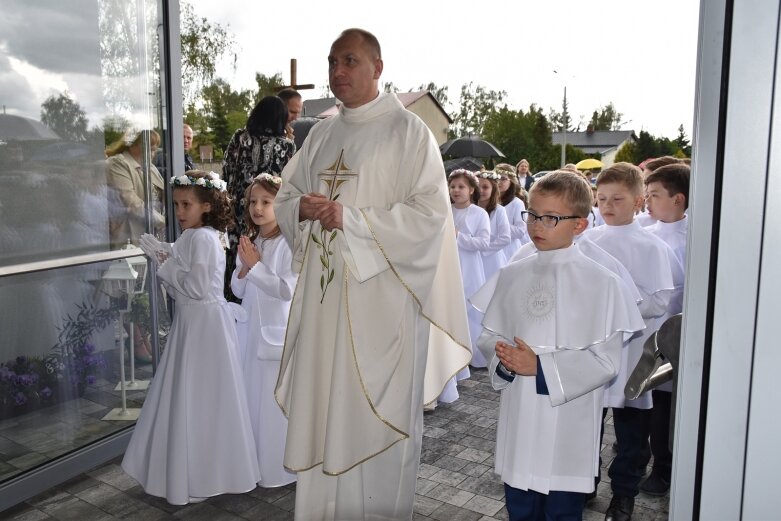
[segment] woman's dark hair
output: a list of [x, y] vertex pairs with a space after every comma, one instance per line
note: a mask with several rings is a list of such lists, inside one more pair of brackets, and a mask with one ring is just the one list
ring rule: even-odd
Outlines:
[[286, 128], [288, 117], [288, 110], [284, 101], [280, 98], [276, 96], [266, 96], [259, 101], [250, 113], [246, 126], [247, 131], [253, 136], [275, 136], [280, 137], [286, 135], [285, 126]]

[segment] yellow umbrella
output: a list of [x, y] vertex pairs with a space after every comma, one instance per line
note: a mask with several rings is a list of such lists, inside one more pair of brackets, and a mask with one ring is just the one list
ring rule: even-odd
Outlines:
[[592, 158], [588, 158], [578, 162], [575, 166], [579, 170], [587, 170], [599, 168], [603, 168], [603, 163], [596, 159]]

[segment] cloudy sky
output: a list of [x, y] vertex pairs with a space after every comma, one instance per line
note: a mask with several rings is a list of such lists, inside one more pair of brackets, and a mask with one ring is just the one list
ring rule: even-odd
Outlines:
[[470, 81], [494, 90], [506, 90], [509, 108], [525, 110], [532, 102], [544, 108], [560, 107], [565, 86], [573, 120], [589, 119], [593, 110], [610, 102], [624, 115], [625, 129], [646, 130], [657, 136], [676, 137], [678, 125], [683, 124], [689, 137], [692, 129], [699, 2], [695, 0], [547, 0], [418, 1], [402, 0], [383, 4], [352, 0], [309, 3], [259, 2], [237, 2], [221, 0], [190, 0], [197, 14], [228, 27], [236, 36], [240, 52], [235, 72], [226, 61], [218, 73], [236, 87], [253, 88], [255, 71], [269, 75], [279, 72], [289, 81], [290, 57], [298, 60], [298, 83], [315, 83], [316, 90], [303, 92], [305, 99], [320, 97], [327, 82], [326, 58], [331, 43], [343, 28], [358, 26], [374, 32], [383, 47], [384, 69], [381, 81], [391, 82], [404, 91], [431, 82], [448, 86], [450, 102], [458, 102], [461, 85]]
[[[317, 84], [317, 89], [303, 92], [305, 98], [320, 97], [327, 83], [326, 57], [331, 43], [343, 28], [358, 26], [376, 33], [382, 45], [385, 66], [382, 79], [406, 91], [431, 82], [448, 87], [450, 102], [457, 104], [461, 85], [470, 81], [490, 89], [506, 91], [509, 108], [526, 110], [532, 102], [545, 109], [560, 108], [565, 85], [573, 121], [588, 120], [593, 110], [612, 101], [624, 117], [625, 129], [646, 130], [658, 136], [675, 137], [680, 123], [691, 137], [693, 114], [698, 15], [697, 0], [627, 0], [465, 1], [404, 0], [383, 4], [354, 0], [333, 0], [325, 3], [241, 2], [234, 0], [190, 0], [197, 14], [227, 27], [235, 35], [239, 53], [235, 70], [227, 61], [219, 66], [219, 74], [237, 88], [255, 88], [255, 71], [270, 75], [280, 72], [288, 82], [290, 58], [298, 58], [298, 82]], [[67, 90], [86, 112], [92, 127], [108, 113], [98, 36], [98, 8], [127, 9], [132, 17], [137, 4], [102, 0], [3, 0], [3, 15], [0, 19], [0, 103], [10, 113], [39, 119], [42, 101]], [[121, 85], [141, 114], [150, 87], [131, 75]], [[119, 29], [111, 45], [121, 46]]]

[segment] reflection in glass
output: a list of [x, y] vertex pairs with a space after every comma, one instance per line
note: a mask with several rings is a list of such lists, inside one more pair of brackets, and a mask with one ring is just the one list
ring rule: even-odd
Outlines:
[[[158, 2], [138, 0], [64, 0], [60, 2], [28, 2], [24, 0], [6, 0], [3, 11], [15, 15], [0, 17], [0, 101], [0, 182], [0, 267], [83, 254], [106, 252], [111, 248], [110, 221], [112, 210], [106, 179], [106, 147], [121, 138], [127, 130], [161, 129], [158, 29], [161, 25]], [[160, 179], [151, 168], [152, 155], [145, 147], [138, 161], [142, 169], [142, 192]], [[29, 19], [46, 28], [47, 39], [42, 40], [39, 31], [30, 30]]]
[[[72, 451], [132, 424], [127, 421], [104, 421], [104, 417], [111, 409], [121, 407], [121, 393], [118, 387], [122, 370], [119, 359], [124, 358], [125, 379], [150, 380], [151, 365], [134, 363], [128, 329], [130, 321], [149, 325], [149, 308], [142, 303], [128, 305], [128, 290], [120, 288], [107, 274], [121, 264], [131, 266], [127, 259], [98, 264], [2, 278], [0, 289], [0, 327], [4, 337], [0, 347], [0, 447], [0, 482], [48, 460]], [[140, 407], [146, 394], [142, 389], [127, 388], [128, 407]], [[131, 298], [143, 301], [143, 273], [137, 273], [130, 287]], [[130, 308], [132, 312], [120, 315], [118, 310]], [[120, 346], [126, 351], [120, 357]]]
[[[108, 252], [125, 245], [132, 234], [119, 239], [111, 234], [116, 215], [129, 210], [108, 180], [107, 147], [130, 133], [142, 134], [134, 186], [141, 201], [133, 201], [141, 232], [155, 230], [151, 223], [162, 220], [164, 182], [151, 168], [153, 131], [164, 136], [158, 36], [162, 23], [157, 0], [67, 0], [39, 2], [4, 0], [0, 26], [0, 227], [0, 266], [28, 270], [26, 263]], [[150, 334], [164, 334], [168, 323], [165, 309], [150, 307], [149, 282], [135, 286], [132, 297], [112, 289], [105, 275], [109, 267], [123, 260], [0, 277], [0, 483], [125, 428], [134, 422], [102, 420], [108, 411], [121, 405], [119, 388], [121, 368], [140, 381], [151, 379]], [[127, 389], [128, 407], [141, 407], [146, 391]], [[159, 313], [163, 331], [153, 327], [152, 313]], [[139, 274], [143, 261], [133, 268]]]

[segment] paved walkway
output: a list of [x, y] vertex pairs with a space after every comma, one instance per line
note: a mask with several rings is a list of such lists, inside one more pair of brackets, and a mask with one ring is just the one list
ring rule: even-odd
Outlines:
[[[498, 413], [499, 394], [491, 389], [485, 370], [478, 370], [467, 380], [458, 383], [461, 397], [456, 403], [438, 407], [435, 411], [425, 413], [425, 428], [415, 507], [415, 520], [465, 521], [508, 520], [507, 513], [503, 506], [503, 484], [493, 472], [496, 425]], [[163, 500], [145, 494], [138, 484], [121, 471], [118, 458], [1, 514], [1, 518], [28, 521], [57, 519], [80, 521], [107, 520], [134, 520], [145, 521], [170, 520], [239, 521], [243, 519], [270, 521], [292, 520], [295, 500], [295, 485], [272, 489], [258, 488], [248, 494], [219, 496], [202, 503], [180, 507], [171, 506]], [[633, 521], [662, 521], [667, 519], [669, 496], [654, 498], [641, 493], [637, 498]], [[606, 471], [603, 467], [603, 482], [599, 485], [597, 498], [588, 504], [583, 518], [587, 521], [602, 521], [610, 499], [610, 490]], [[604, 467], [608, 466], [614, 456], [611, 446], [614, 438], [611, 420], [609, 416], [602, 451]]]

